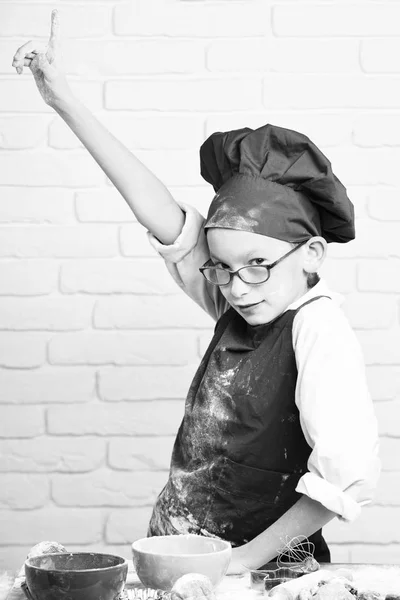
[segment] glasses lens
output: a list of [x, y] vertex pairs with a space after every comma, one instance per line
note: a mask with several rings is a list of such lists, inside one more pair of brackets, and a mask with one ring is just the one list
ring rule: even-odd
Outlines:
[[247, 283], [254, 284], [261, 283], [267, 281], [269, 277], [269, 269], [263, 265], [259, 265], [261, 266], [247, 267], [240, 269], [240, 275], [243, 281]]
[[217, 285], [225, 285], [229, 283], [230, 279], [230, 274], [229, 272], [219, 268], [206, 268], [203, 272], [207, 280], [211, 283]]

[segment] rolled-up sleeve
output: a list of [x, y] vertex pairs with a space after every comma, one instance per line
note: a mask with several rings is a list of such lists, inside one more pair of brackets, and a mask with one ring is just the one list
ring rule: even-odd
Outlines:
[[319, 502], [343, 520], [352, 521], [359, 515], [362, 506], [371, 502], [380, 472], [379, 446], [377, 421], [367, 386], [363, 357], [359, 343], [346, 318], [339, 307], [331, 299], [320, 299], [302, 308], [296, 316], [293, 326], [293, 341], [298, 372], [296, 391], [296, 404], [299, 410], [302, 429], [306, 439], [312, 450], [308, 462], [308, 472], [300, 478], [296, 490]]
[[204, 227], [205, 218], [193, 206], [179, 201], [179, 205], [185, 214], [185, 221], [181, 232], [173, 244], [167, 245], [162, 244], [151, 232], [147, 232], [150, 243], [153, 247], [164, 260], [168, 270], [179, 287], [216, 321], [226, 311], [229, 306], [218, 287], [210, 285], [201, 274], [198, 269], [210, 258]]

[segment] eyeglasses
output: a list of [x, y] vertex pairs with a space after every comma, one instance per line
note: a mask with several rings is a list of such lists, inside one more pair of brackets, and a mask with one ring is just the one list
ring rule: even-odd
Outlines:
[[219, 267], [212, 266], [212, 262], [210, 258], [199, 270], [208, 282], [214, 285], [221, 286], [228, 285], [232, 280], [234, 275], [237, 275], [245, 283], [253, 285], [258, 285], [264, 283], [269, 279], [271, 269], [281, 262], [281, 261], [289, 256], [309, 240], [305, 240], [298, 244], [288, 252], [269, 265], [264, 265], [244, 266], [235, 271], [233, 271]]

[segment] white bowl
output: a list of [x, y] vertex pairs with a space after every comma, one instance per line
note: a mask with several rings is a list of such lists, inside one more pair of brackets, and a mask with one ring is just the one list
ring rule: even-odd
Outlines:
[[166, 591], [170, 591], [176, 581], [182, 576], [189, 573], [199, 573], [208, 577], [214, 586], [218, 585], [226, 573], [231, 559], [232, 548], [230, 543], [219, 539], [189, 534], [187, 535], [179, 535], [157, 536], [139, 539], [132, 544], [133, 560], [137, 574], [141, 582], [147, 587]]

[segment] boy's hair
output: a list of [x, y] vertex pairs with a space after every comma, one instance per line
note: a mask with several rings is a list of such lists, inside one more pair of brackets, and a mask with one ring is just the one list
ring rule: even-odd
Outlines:
[[320, 280], [320, 277], [318, 273], [316, 272], [312, 273], [308, 273], [307, 276], [307, 285], [308, 289], [310, 289], [314, 287]]

